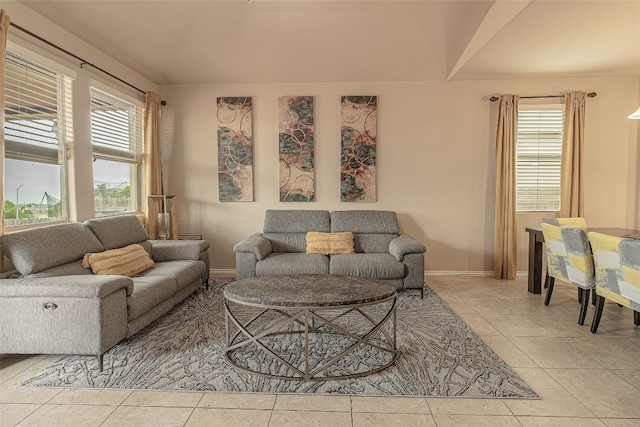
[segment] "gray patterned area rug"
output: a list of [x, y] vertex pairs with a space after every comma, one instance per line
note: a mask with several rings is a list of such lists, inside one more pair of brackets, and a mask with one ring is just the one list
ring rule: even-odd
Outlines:
[[[222, 392], [346, 394], [376, 396], [403, 396], [538, 399], [538, 395], [457, 316], [434, 291], [426, 287], [424, 298], [401, 292], [397, 302], [397, 344], [402, 353], [393, 365], [383, 371], [359, 378], [323, 381], [279, 380], [247, 373], [232, 367], [224, 361], [225, 324], [222, 292], [224, 287], [231, 279], [215, 278], [210, 281], [209, 289], [201, 288], [164, 316], [140, 332], [116, 345], [105, 354], [103, 371], [98, 373], [96, 357], [66, 356], [26, 382], [22, 386], [150, 390], [213, 391]], [[370, 363], [364, 358], [349, 363]]]

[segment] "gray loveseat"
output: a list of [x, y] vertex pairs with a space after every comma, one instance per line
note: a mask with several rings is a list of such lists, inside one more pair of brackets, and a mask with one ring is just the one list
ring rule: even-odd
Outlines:
[[[88, 220], [83, 223], [69, 223], [27, 230], [1, 236], [1, 248], [19, 273], [18, 278], [0, 279], [0, 354], [74, 354], [98, 356], [98, 368], [102, 370], [103, 354], [119, 341], [136, 333], [164, 314], [207, 281], [209, 276], [209, 243], [202, 240], [151, 240], [136, 215], [125, 215]], [[81, 265], [86, 253], [104, 254], [132, 244], [140, 244], [156, 265], [132, 278], [118, 275], [98, 275]]]
[[[425, 246], [406, 234], [400, 234], [396, 213], [392, 211], [358, 210], [328, 212], [324, 210], [266, 210], [263, 233], [255, 233], [234, 246], [236, 257], [236, 280], [259, 276], [301, 274], [333, 274], [375, 278], [387, 281], [395, 285], [397, 289], [419, 289], [422, 295], [424, 284], [424, 258]], [[329, 254], [307, 253], [307, 232], [339, 233], [344, 232], [353, 232], [354, 254]]]

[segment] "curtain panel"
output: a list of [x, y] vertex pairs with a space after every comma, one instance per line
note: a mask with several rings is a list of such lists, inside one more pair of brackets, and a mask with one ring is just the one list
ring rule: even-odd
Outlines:
[[0, 62], [0, 113], [3, 125], [0, 128], [0, 176], [2, 180], [0, 187], [0, 215], [0, 236], [4, 233], [4, 165], [5, 142], [4, 122], [5, 106], [5, 61], [7, 33], [10, 25], [10, 18], [4, 9], [0, 9], [0, 52], [2, 59]]
[[[150, 195], [164, 195], [163, 186], [161, 156], [159, 128], [160, 112], [160, 96], [152, 92], [147, 92], [145, 106], [144, 141], [145, 186], [145, 199]], [[148, 228], [150, 223], [149, 211], [146, 212], [146, 224]]]
[[570, 92], [565, 94], [565, 121], [561, 168], [561, 198], [560, 217], [584, 217], [584, 159], [584, 139], [586, 92]]
[[519, 96], [510, 94], [499, 97], [499, 109], [496, 136], [495, 160], [496, 166], [495, 179], [496, 183], [495, 193], [494, 265], [494, 276], [498, 279], [515, 279], [517, 270], [516, 204], [516, 145], [518, 108]]

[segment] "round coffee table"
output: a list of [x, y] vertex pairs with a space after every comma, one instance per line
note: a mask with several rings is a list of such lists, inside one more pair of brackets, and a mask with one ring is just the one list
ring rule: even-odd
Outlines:
[[224, 288], [226, 328], [225, 360], [238, 369], [272, 378], [291, 380], [332, 380], [365, 376], [385, 369], [394, 363], [400, 353], [396, 346], [396, 305], [397, 293], [394, 286], [386, 282], [372, 279], [333, 275], [292, 275], [252, 277], [233, 282]]

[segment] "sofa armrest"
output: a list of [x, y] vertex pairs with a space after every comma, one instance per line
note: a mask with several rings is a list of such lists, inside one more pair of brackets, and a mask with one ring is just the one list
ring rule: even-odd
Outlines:
[[65, 276], [4, 279], [0, 280], [0, 297], [62, 297], [85, 298], [102, 298], [120, 289], [125, 289], [128, 296], [133, 292], [133, 280], [129, 277], [113, 275], [88, 275], [71, 275]]
[[389, 253], [395, 257], [399, 261], [403, 261], [404, 256], [411, 253], [423, 253], [426, 251], [426, 247], [416, 240], [410, 236], [405, 234], [402, 234], [395, 238], [389, 243]]
[[252, 235], [238, 243], [234, 247], [234, 252], [244, 252], [253, 253], [258, 261], [263, 259], [272, 252], [272, 246], [270, 240], [264, 237], [259, 233], [257, 233]]
[[208, 241], [204, 240], [148, 240], [151, 244], [151, 254], [154, 261], [158, 262], [178, 260], [201, 260], [201, 254], [209, 249], [210, 245]]

